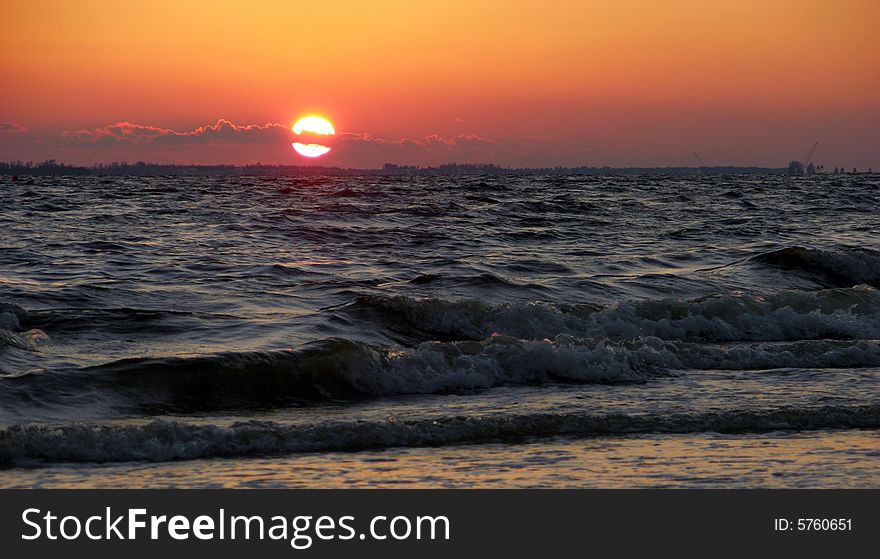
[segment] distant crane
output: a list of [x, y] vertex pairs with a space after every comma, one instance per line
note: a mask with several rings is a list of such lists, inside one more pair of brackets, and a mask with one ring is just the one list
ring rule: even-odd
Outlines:
[[701, 169], [705, 169], [706, 166], [703, 161], [698, 154], [694, 151], [693, 153], [692, 151], [693, 156], [695, 157], [699, 164]]
[[803, 163], [803, 167], [806, 173], [806, 171], [807, 167], [811, 161], [818, 145], [818, 141], [814, 143], [807, 156]]

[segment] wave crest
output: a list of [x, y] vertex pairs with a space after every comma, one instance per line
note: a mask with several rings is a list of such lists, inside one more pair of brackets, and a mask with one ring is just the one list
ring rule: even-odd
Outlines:
[[529, 413], [493, 416], [459, 416], [403, 421], [392, 418], [383, 422], [331, 422], [312, 425], [294, 425], [263, 421], [240, 422], [224, 427], [158, 420], [142, 425], [65, 424], [61, 426], [29, 425], [0, 428], [0, 464], [6, 467], [44, 462], [88, 462], [161, 461], [268, 454], [325, 451], [347, 451], [396, 447], [416, 447], [485, 442], [516, 441], [545, 437], [667, 433], [721, 432], [730, 433], [841, 428], [880, 428], [880, 405], [847, 407], [790, 408], [654, 415], [598, 415], [586, 413]]
[[91, 368], [0, 377], [0, 395], [8, 411], [25, 402], [51, 407], [60, 397], [59, 405], [69, 404], [74, 393], [89, 401], [100, 401], [116, 408], [157, 407], [157, 411], [184, 411], [262, 407], [286, 403], [344, 402], [361, 398], [419, 394], [463, 393], [502, 386], [537, 386], [552, 383], [639, 383], [684, 370], [766, 370], [770, 369], [880, 367], [880, 342], [830, 340], [724, 345], [708, 345], [649, 337], [633, 340], [584, 339], [563, 335], [535, 342], [498, 335], [482, 341], [426, 342], [408, 350], [388, 350], [349, 340], [326, 340], [298, 351], [230, 353], [187, 358], [129, 359]]
[[801, 246], [794, 246], [761, 254], [751, 259], [757, 263], [801, 274], [825, 286], [848, 287], [860, 284], [866, 284], [880, 288], [880, 251], [863, 248], [849, 248], [838, 250], [809, 249]]
[[563, 334], [581, 337], [629, 339], [652, 335], [663, 339], [711, 342], [873, 338], [880, 337], [880, 292], [867, 284], [853, 287], [812, 291], [788, 290], [765, 296], [736, 294], [712, 296], [691, 300], [652, 300], [623, 302], [606, 307], [544, 303], [514, 303], [495, 305], [473, 300], [449, 301], [433, 298], [419, 299], [401, 296], [389, 297], [361, 297], [340, 311], [382, 322], [391, 330], [400, 329], [403, 322], [409, 331], [421, 332], [444, 340], [467, 339], [480, 341], [495, 332], [523, 339], [541, 339]]

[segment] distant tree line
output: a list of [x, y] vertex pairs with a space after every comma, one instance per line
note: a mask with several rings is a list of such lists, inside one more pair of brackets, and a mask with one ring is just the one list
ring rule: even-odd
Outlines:
[[49, 160], [38, 162], [26, 162], [20, 161], [0, 162], [0, 175], [42, 176], [47, 175], [121, 175], [132, 176], [199, 175], [236, 176], [250, 175], [267, 176], [304, 176], [327, 175], [344, 176], [367, 175], [419, 176], [442, 175], [625, 175], [647, 174], [664, 175], [721, 174], [779, 174], [806, 175], [824, 171], [824, 167], [811, 164], [805, 167], [800, 161], [792, 161], [787, 168], [722, 166], [708, 167], [629, 167], [619, 168], [604, 166], [510, 168], [490, 163], [451, 163], [434, 166], [417, 166], [386, 163], [381, 169], [360, 169], [322, 166], [274, 165], [255, 164], [239, 166], [225, 164], [215, 165], [196, 165], [162, 164], [139, 161], [133, 163], [115, 162], [90, 166], [74, 166]]
[[385, 164], [381, 171], [371, 172], [388, 175], [572, 175], [647, 174], [670, 175], [717, 174], [783, 174], [787, 170], [779, 168], [723, 166], [694, 168], [690, 167], [628, 167], [592, 166], [566, 167], [562, 166], [518, 168], [504, 167], [494, 164], [447, 164], [426, 167]]
[[72, 166], [57, 162], [53, 159], [35, 163], [30, 161], [26, 162], [22, 161], [0, 162], [0, 174], [9, 175], [31, 175], [35, 176], [54, 175], [84, 175], [91, 174], [89, 169], [82, 167]]

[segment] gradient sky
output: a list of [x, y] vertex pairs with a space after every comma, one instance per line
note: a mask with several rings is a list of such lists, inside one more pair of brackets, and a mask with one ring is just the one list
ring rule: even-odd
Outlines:
[[880, 169], [880, 3], [875, 0], [612, 0], [322, 1], [75, 1], [2, 1], [0, 25], [0, 160], [53, 158], [78, 165], [119, 160], [193, 163], [310, 163], [292, 151], [290, 125], [299, 115], [316, 112], [332, 119], [338, 132], [332, 153], [318, 161], [327, 165], [374, 167], [387, 162], [422, 165], [449, 162], [492, 162], [511, 166], [578, 165], [647, 166], [694, 165], [693, 150], [708, 164], [784, 166], [791, 159], [804, 159], [814, 141], [820, 141], [815, 160], [825, 165]]

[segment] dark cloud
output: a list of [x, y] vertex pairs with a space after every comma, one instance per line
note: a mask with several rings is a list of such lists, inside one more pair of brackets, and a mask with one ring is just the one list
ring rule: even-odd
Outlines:
[[418, 139], [405, 138], [392, 140], [375, 137], [368, 134], [343, 133], [338, 135], [334, 148], [339, 158], [350, 164], [363, 165], [374, 165], [388, 162], [414, 164], [431, 164], [455, 161], [464, 162], [488, 161], [487, 158], [497, 154], [500, 144], [495, 141], [472, 134], [460, 135], [447, 138], [434, 134]]
[[28, 130], [26, 127], [13, 123], [9, 122], [0, 122], [0, 132], [16, 133], [25, 132]]
[[94, 129], [62, 132], [62, 137], [67, 143], [78, 144], [117, 145], [122, 144], [170, 144], [177, 145], [207, 143], [222, 143], [265, 142], [288, 141], [291, 131], [285, 126], [277, 123], [238, 125], [221, 118], [216, 124], [199, 127], [191, 131], [182, 132], [160, 127], [122, 122]]
[[[218, 161], [237, 163], [252, 161], [298, 162], [289, 144], [297, 139], [288, 127], [277, 123], [239, 125], [221, 118], [215, 125], [202, 126], [190, 131], [180, 131], [156, 126], [123, 122], [97, 128], [62, 132], [59, 146], [85, 155], [87, 148], [91, 159], [100, 160], [110, 157], [120, 159]], [[330, 138], [322, 138], [333, 150], [320, 161], [330, 165], [375, 167], [387, 163], [426, 165], [453, 162], [493, 162], [502, 151], [498, 142], [471, 133], [448, 137], [433, 134], [420, 138], [385, 139], [365, 133], [341, 132]]]

